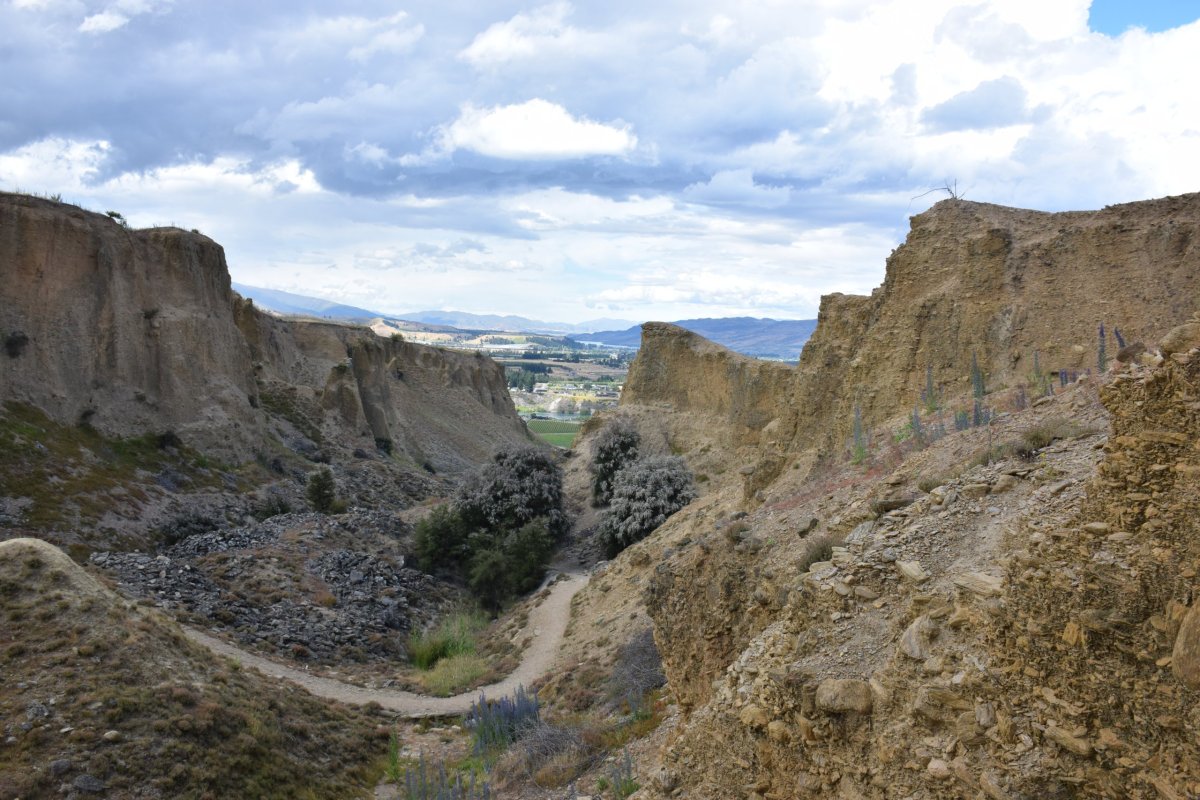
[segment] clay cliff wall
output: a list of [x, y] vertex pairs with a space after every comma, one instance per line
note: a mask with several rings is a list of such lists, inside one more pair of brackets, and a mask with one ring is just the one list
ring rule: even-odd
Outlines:
[[0, 400], [33, 404], [61, 423], [87, 422], [106, 435], [121, 437], [169, 430], [200, 451], [238, 462], [273, 451], [280, 440], [300, 451], [335, 453], [375, 447], [392, 450], [401, 460], [439, 472], [457, 472], [488, 457], [500, 444], [529, 438], [508, 394], [503, 369], [490, 359], [378, 337], [366, 328], [312, 321], [282, 319], [265, 314], [233, 293], [222, 247], [201, 234], [173, 228], [130, 230], [106, 216], [26, 195], [0, 194], [0, 395]]
[[830, 295], [822, 299], [817, 328], [795, 367], [741, 357], [674, 326], [648, 323], [621, 401], [626, 413], [659, 416], [675, 449], [692, 453], [720, 447], [728, 454], [727, 465], [741, 468], [748, 499], [776, 479], [789, 463], [803, 468], [846, 457], [856, 406], [868, 429], [911, 411], [921, 400], [929, 367], [946, 422], [952, 409], [969, 404], [972, 357], [985, 373], [988, 391], [1027, 384], [1034, 371], [1035, 352], [1043, 373], [1097, 371], [1099, 325], [1105, 324], [1110, 362], [1118, 350], [1113, 331], [1118, 329], [1126, 342], [1152, 342], [1200, 308], [1200, 193], [1105, 208], [1094, 212], [1043, 213], [958, 200], [947, 200], [912, 218], [909, 236], [887, 259], [885, 282], [869, 296]]

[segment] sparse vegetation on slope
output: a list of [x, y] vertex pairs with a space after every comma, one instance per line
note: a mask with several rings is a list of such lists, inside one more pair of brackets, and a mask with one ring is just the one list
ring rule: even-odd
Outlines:
[[0, 749], [0, 798], [58, 798], [60, 785], [103, 787], [110, 797], [243, 798], [364, 798], [378, 770], [374, 725], [368, 714], [319, 701], [303, 692], [272, 683], [185, 641], [178, 629], [154, 613], [129, 606], [89, 577], [60, 551], [38, 540], [20, 539], [0, 543], [0, 715], [11, 741]]

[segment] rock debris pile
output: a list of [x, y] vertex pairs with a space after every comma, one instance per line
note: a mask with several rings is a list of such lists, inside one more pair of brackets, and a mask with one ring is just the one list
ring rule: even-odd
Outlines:
[[408, 527], [390, 514], [358, 510], [335, 518], [314, 514], [286, 514], [250, 526], [201, 533], [189, 537], [158, 554], [104, 552], [93, 554], [91, 562], [113, 576], [124, 591], [199, 624], [228, 632], [240, 644], [297, 660], [332, 664], [344, 661], [404, 660], [408, 632], [425, 625], [458, 597], [455, 589], [406, 565]]

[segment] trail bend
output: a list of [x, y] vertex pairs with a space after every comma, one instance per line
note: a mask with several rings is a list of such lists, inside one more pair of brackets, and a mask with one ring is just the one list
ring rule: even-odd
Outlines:
[[188, 626], [183, 626], [184, 633], [191, 640], [218, 654], [229, 657], [270, 677], [293, 682], [315, 696], [352, 704], [365, 705], [373, 702], [407, 717], [447, 716], [465, 713], [481, 693], [493, 698], [513, 693], [520, 686], [527, 686], [547, 672], [555, 661], [570, 618], [571, 600], [587, 583], [588, 575], [564, 573], [565, 578], [551, 584], [548, 597], [530, 611], [525, 630], [533, 634], [517, 668], [501, 681], [450, 697], [434, 697], [395, 689], [370, 689], [311, 674], [246, 651]]

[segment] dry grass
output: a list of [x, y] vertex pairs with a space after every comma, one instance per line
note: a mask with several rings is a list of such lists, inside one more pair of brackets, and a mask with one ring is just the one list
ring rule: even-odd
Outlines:
[[[29, 498], [31, 504], [24, 513], [23, 527], [38, 530], [72, 528], [89, 537], [99, 521], [111, 513], [132, 518], [151, 497], [164, 491], [155, 476], [167, 476], [176, 490], [202, 490], [227, 488], [226, 479], [235, 480], [239, 490], [247, 490], [255, 481], [250, 469], [236, 473], [181, 445], [173, 433], [152, 434], [126, 439], [109, 439], [87, 425], [65, 426], [51, 420], [37, 408], [9, 401], [0, 408], [0, 482], [9, 496]], [[142, 545], [146, 542], [126, 542], [130, 545]]]
[[474, 653], [465, 653], [439, 659], [431, 669], [418, 675], [417, 679], [426, 693], [438, 696], [451, 696], [477, 686], [490, 674], [490, 666], [486, 659]]
[[832, 547], [840, 546], [845, 542], [842, 537], [824, 533], [813, 533], [801, 540], [802, 552], [797, 567], [800, 572], [806, 571], [812, 564], [829, 560], [832, 556]]
[[[0, 670], [13, 679], [0, 682], [0, 718], [33, 721], [30, 731], [16, 731], [16, 743], [0, 748], [0, 797], [55, 797], [59, 785], [85, 773], [108, 784], [108, 796], [121, 797], [150, 789], [170, 798], [366, 797], [380, 769], [386, 742], [375, 738], [375, 723], [367, 713], [320, 701], [300, 691], [284, 688], [188, 642], [176, 628], [154, 613], [129, 607], [65, 559], [46, 558], [20, 541], [0, 543]], [[73, 767], [63, 776], [51, 776], [45, 766], [55, 759], [68, 759]], [[115, 741], [102, 739], [109, 730], [117, 732]]]

